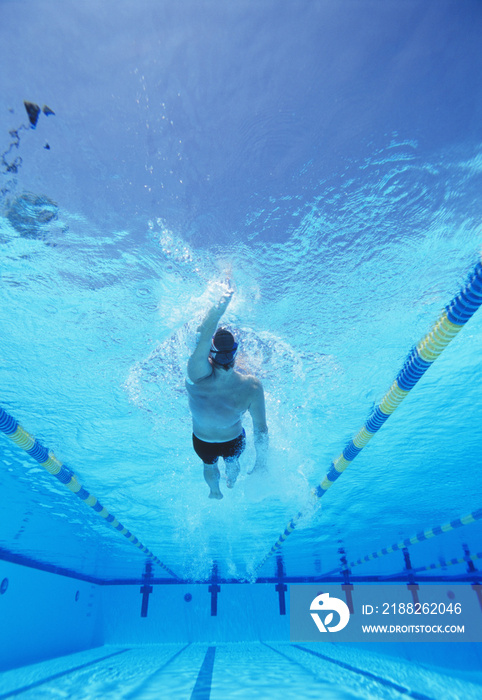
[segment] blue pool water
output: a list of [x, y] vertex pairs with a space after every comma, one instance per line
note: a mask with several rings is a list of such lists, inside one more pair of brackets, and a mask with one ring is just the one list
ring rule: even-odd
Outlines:
[[[390, 387], [411, 350], [430, 329], [479, 261], [482, 247], [482, 183], [480, 3], [433, 1], [199, 2], [65, 2], [25, 0], [0, 4], [0, 59], [2, 63], [0, 191], [1, 304], [0, 311], [0, 405], [76, 474], [83, 486], [193, 591], [216, 575], [227, 586], [255, 588], [279, 572], [298, 581], [338, 574], [343, 565], [482, 508], [480, 400], [482, 312], [476, 312], [377, 434], [315, 508], [311, 493]], [[277, 601], [259, 609], [258, 593], [232, 593], [255, 596], [247, 608], [257, 621], [236, 635], [210, 628], [204, 635], [201, 602], [184, 635], [142, 633], [132, 621], [114, 622], [131, 594], [137, 617], [146, 557], [7, 438], [1, 435], [0, 563], [103, 588], [104, 598], [92, 593], [91, 609], [103, 609], [104, 633], [76, 645], [56, 643], [55, 629], [42, 656], [42, 624], [31, 621], [32, 651], [5, 661], [5, 693], [64, 693], [69, 697], [135, 697], [203, 697], [197, 680], [221, 699], [256, 692], [261, 697], [396, 697], [399, 691], [371, 675], [427, 697], [477, 697], [480, 667], [477, 646], [466, 644], [413, 645], [408, 652], [371, 646], [304, 645], [330, 661], [289, 645], [289, 628], [276, 627]], [[265, 387], [270, 443], [268, 474], [247, 475], [255, 460], [251, 420], [245, 420], [248, 444], [237, 485], [219, 502], [209, 500], [199, 461], [191, 448], [191, 422], [184, 386], [185, 369], [200, 318], [225, 289], [228, 275], [237, 289], [225, 319], [240, 338], [239, 368], [257, 374]], [[480, 519], [409, 547], [412, 569], [434, 566], [433, 576], [476, 584], [482, 533]], [[407, 560], [397, 551], [351, 567], [353, 577], [406, 577]], [[265, 557], [298, 511], [304, 516], [275, 556]], [[103, 657], [91, 687], [73, 670]], [[33, 130], [23, 100], [44, 107]], [[16, 574], [0, 571], [11, 584], [0, 600], [7, 607]], [[115, 582], [127, 597], [104, 593]], [[162, 566], [154, 566], [154, 577], [169, 578]], [[289, 688], [275, 685], [281, 675], [289, 677]], [[25, 578], [25, 596], [37, 586]], [[228, 614], [219, 602], [218, 619]]]

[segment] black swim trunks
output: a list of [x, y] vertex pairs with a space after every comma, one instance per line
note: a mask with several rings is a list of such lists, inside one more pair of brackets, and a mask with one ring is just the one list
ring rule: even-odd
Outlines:
[[216, 464], [220, 456], [226, 459], [239, 457], [245, 448], [246, 442], [244, 427], [242, 433], [236, 438], [230, 441], [219, 443], [213, 443], [202, 441], [193, 434], [192, 438], [193, 442], [193, 446], [196, 453], [205, 464]]

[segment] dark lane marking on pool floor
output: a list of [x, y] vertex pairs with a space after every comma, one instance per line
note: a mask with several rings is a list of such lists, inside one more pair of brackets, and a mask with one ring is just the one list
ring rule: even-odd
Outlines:
[[381, 684], [402, 694], [405, 694], [417, 700], [435, 700], [430, 697], [415, 691], [412, 691], [389, 680], [378, 676], [369, 672], [352, 666], [344, 662], [337, 660], [301, 646], [297, 644], [292, 644], [291, 646], [329, 662], [339, 666], [345, 669], [363, 676]]
[[108, 659], [119, 655], [131, 650], [130, 648], [121, 650], [100, 658], [56, 674], [54, 674], [46, 678], [1, 695], [0, 696], [0, 700], [5, 700], [19, 694], [41, 686], [59, 678], [70, 675], [70, 674], [75, 672], [97, 664]]

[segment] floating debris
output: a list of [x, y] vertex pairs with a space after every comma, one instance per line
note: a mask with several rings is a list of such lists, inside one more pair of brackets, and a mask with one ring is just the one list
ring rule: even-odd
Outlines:
[[[51, 108], [44, 104], [42, 109], [35, 103], [24, 100], [24, 104], [29, 120], [29, 124], [21, 124], [18, 128], [9, 130], [10, 142], [7, 148], [0, 155], [0, 175], [12, 176], [17, 174], [22, 164], [22, 159], [19, 155], [13, 156], [15, 152], [19, 150], [20, 144], [20, 132], [35, 129], [41, 112], [43, 112], [46, 116], [55, 115], [55, 113]], [[3, 201], [3, 198], [16, 187], [16, 179], [12, 178], [0, 186], [0, 200]], [[45, 142], [44, 149], [51, 150], [50, 144]], [[9, 112], [14, 115], [15, 110], [10, 107]]]
[[13, 202], [8, 204], [6, 215], [7, 219], [13, 227], [22, 237], [43, 239], [45, 235], [44, 225], [58, 218], [58, 208], [57, 204], [47, 197], [43, 195], [38, 195], [31, 193], [25, 193], [13, 199]]
[[36, 104], [28, 101], [24, 101], [24, 105], [26, 109], [30, 124], [33, 129], [36, 127], [40, 113], [43, 112], [46, 116], [55, 115], [55, 113], [49, 106], [45, 105], [41, 108]]
[[24, 101], [24, 105], [26, 109], [28, 116], [30, 122], [31, 128], [35, 128], [41, 111], [40, 107], [36, 104], [28, 101]]
[[19, 155], [11, 161], [7, 160], [13, 150], [19, 148], [20, 140], [19, 132], [22, 128], [25, 129], [28, 127], [23, 126], [16, 130], [11, 130], [9, 134], [12, 140], [11, 141], [8, 148], [1, 154], [0, 162], [3, 173], [13, 174], [17, 173], [22, 163], [22, 159]]

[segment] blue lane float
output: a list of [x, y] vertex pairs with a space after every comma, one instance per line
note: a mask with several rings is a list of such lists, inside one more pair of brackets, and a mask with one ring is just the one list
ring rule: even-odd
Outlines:
[[[422, 531], [391, 545], [353, 561], [349, 562], [347, 566], [350, 571], [357, 566], [380, 558], [391, 553], [404, 550], [406, 548], [459, 528], [475, 523], [482, 520], [482, 507], [472, 512], [448, 522]], [[434, 564], [430, 566], [417, 569], [415, 571], [423, 571], [436, 568]], [[341, 571], [339, 567], [325, 573], [328, 575]], [[451, 560], [452, 563], [460, 563], [464, 558]]]
[[[343, 472], [384, 424], [419, 380], [482, 304], [482, 263], [480, 259], [469, 275], [466, 283], [458, 294], [447, 306], [432, 328], [409, 354], [402, 368], [380, 403], [373, 411], [364, 425], [333, 462], [323, 481], [313, 491], [314, 500], [321, 499]], [[301, 511], [290, 522], [266, 556], [254, 569], [258, 571], [270, 557], [277, 553], [289, 534], [293, 531], [302, 515]]]
[[41, 444], [35, 438], [22, 428], [14, 418], [0, 407], [0, 430], [19, 447], [35, 460], [52, 475], [98, 514], [110, 525], [141, 551], [145, 555], [150, 558], [174, 578], [180, 579], [172, 570], [165, 565], [126, 528], [91, 494], [81, 484], [74, 473], [57, 459], [54, 454]]
[[476, 561], [482, 559], [482, 552], [477, 552], [479, 553], [458, 558], [453, 558], [449, 560], [446, 560], [423, 567], [419, 567], [415, 569], [412, 569], [413, 573], [418, 573], [424, 571], [431, 571], [439, 568], [443, 568], [464, 563], [468, 563]]

